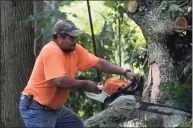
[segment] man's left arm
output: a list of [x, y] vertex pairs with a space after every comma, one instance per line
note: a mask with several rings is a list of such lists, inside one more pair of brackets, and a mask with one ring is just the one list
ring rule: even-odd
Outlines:
[[126, 70], [114, 64], [109, 63], [108, 61], [103, 59], [99, 59], [98, 63], [93, 67], [95, 68], [101, 72], [103, 72], [109, 74], [115, 74], [122, 75], [131, 80], [132, 79], [136, 78], [136, 76], [132, 71], [128, 70]]

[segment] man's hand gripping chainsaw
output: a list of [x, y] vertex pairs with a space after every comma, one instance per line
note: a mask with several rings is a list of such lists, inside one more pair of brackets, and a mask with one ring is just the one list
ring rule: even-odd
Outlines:
[[101, 91], [102, 92], [98, 94], [87, 92], [85, 91], [86, 96], [90, 98], [105, 104], [105, 105], [109, 106], [120, 107], [132, 109], [134, 108], [138, 108], [139, 106], [139, 105], [135, 96], [134, 97], [134, 93], [138, 90], [140, 86], [138, 81], [136, 80], [132, 80], [129, 82], [114, 78], [110, 78], [108, 79], [107, 79], [104, 85], [98, 85], [98, 87]]

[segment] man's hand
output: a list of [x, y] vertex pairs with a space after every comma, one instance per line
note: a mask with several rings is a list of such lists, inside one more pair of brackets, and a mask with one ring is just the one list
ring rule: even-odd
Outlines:
[[128, 79], [133, 80], [134, 80], [134, 79], [138, 81], [138, 79], [136, 75], [136, 74], [131, 71], [126, 71], [128, 72], [125, 72], [124, 76]]
[[97, 83], [89, 80], [87, 80], [87, 84], [84, 86], [84, 90], [88, 92], [97, 93], [101, 92], [99, 91], [101, 90], [97, 87]]

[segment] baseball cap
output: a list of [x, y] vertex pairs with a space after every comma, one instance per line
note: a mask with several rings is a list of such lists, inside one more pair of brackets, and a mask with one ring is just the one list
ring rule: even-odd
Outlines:
[[76, 37], [81, 35], [82, 33], [83, 35], [83, 32], [77, 28], [73, 22], [69, 20], [63, 20], [65, 19], [61, 20], [60, 20], [54, 25], [53, 30], [53, 34], [64, 33], [68, 34], [68, 35]]

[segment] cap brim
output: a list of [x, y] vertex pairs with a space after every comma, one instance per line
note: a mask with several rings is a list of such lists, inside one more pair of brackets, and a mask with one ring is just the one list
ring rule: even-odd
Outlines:
[[76, 37], [82, 35], [84, 33], [78, 29], [74, 30], [70, 32], [67, 32], [68, 35]]

